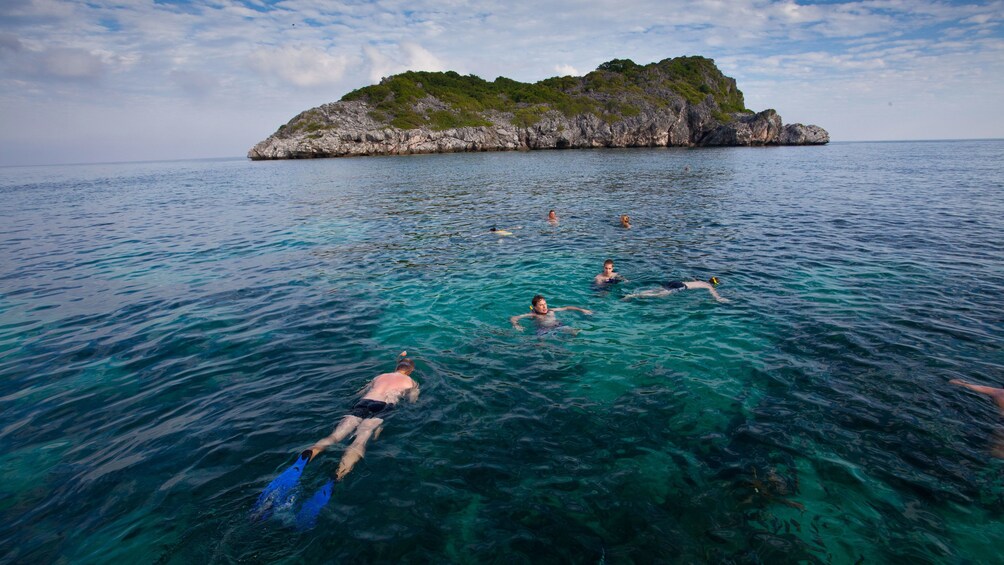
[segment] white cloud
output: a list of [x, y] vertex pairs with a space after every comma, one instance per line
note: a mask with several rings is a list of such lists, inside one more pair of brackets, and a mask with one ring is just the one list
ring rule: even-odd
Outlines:
[[580, 76], [584, 73], [580, 73], [577, 69], [570, 65], [563, 64], [559, 64], [554, 67], [556, 73], [561, 76]]
[[378, 82], [381, 78], [406, 71], [435, 71], [456, 70], [458, 69], [448, 69], [437, 57], [417, 43], [413, 42], [405, 42], [401, 44], [378, 47], [370, 45], [363, 48], [370, 68], [369, 77], [372, 82]]
[[[795, 0], [589, 0], [566, 5], [517, 0], [501, 5], [483, 0], [378, 0], [345, 4], [319, 0], [194, 0], [186, 4], [160, 4], [142, 0], [0, 0], [0, 161], [18, 141], [10, 117], [30, 102], [37, 130], [70, 139], [92, 139], [91, 147], [102, 147], [101, 136], [110, 135], [116, 115], [133, 122], [149, 107], [213, 124], [223, 115], [254, 125], [252, 136], [268, 133], [300, 111], [338, 98], [344, 93], [405, 70], [451, 70], [492, 80], [499, 75], [530, 82], [557, 75], [580, 75], [613, 58], [628, 58], [642, 64], [684, 54], [713, 57], [726, 74], [735, 77], [751, 108], [775, 107], [784, 117], [835, 128], [834, 138], [868, 137], [872, 116], [863, 101], [885, 104], [882, 116], [890, 120], [906, 109], [933, 106], [931, 96], [943, 96], [940, 107], [953, 108], [959, 138], [988, 130], [1004, 137], [1004, 117], [974, 109], [997, 107], [991, 96], [1004, 90], [1004, 2], [927, 0], [852, 0], [835, 3], [802, 4]], [[192, 135], [178, 120], [162, 123], [156, 135], [184, 141]], [[59, 109], [70, 107], [103, 116], [101, 121], [61, 121]], [[219, 138], [219, 147], [249, 146], [260, 139]], [[974, 93], [970, 111], [951, 102], [960, 93]], [[237, 135], [216, 127], [202, 136]], [[894, 95], [896, 113], [887, 111]]]
[[251, 54], [250, 59], [251, 66], [263, 76], [275, 78], [295, 86], [309, 88], [336, 84], [341, 80], [352, 59], [345, 54], [331, 54], [324, 50], [310, 47], [282, 47], [271, 49], [261, 49]]
[[0, 67], [9, 75], [22, 78], [44, 81], [55, 80], [78, 81], [93, 81], [98, 79], [108, 71], [109, 62], [99, 54], [82, 49], [63, 47], [36, 49], [29, 48], [11, 34], [3, 34], [0, 38]]

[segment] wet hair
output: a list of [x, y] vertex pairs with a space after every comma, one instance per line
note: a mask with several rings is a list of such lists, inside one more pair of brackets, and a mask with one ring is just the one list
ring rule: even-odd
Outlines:
[[614, 263], [615, 262], [611, 259], [607, 259], [603, 264], [604, 266], [609, 265], [613, 265]]
[[415, 366], [414, 362], [408, 358], [402, 358], [397, 362], [396, 369], [397, 371], [401, 371], [403, 369], [410, 370], [414, 370]]
[[541, 301], [545, 300], [545, 296], [537, 294], [533, 297], [531, 301], [531, 305], [534, 307]]

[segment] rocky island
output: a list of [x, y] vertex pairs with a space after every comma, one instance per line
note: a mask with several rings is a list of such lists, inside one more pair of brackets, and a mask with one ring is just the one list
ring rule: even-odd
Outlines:
[[473, 75], [464, 76], [454, 72], [407, 72], [382, 79], [381, 83], [349, 92], [341, 100], [302, 112], [251, 149], [247, 155], [252, 160], [481, 151], [615, 147], [817, 145], [829, 143], [829, 134], [817, 125], [783, 124], [779, 115], [770, 109], [756, 113], [748, 109], [734, 79], [724, 76], [711, 59], [690, 55], [644, 65], [615, 58], [582, 77], [553, 77], [530, 85], [502, 77], [489, 82]]

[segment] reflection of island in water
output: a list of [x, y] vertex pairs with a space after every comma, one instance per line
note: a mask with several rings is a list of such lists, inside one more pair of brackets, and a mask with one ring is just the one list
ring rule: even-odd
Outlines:
[[[963, 386], [976, 392], [990, 396], [997, 405], [1002, 416], [1004, 416], [1004, 389], [971, 384], [958, 379], [954, 379], [948, 382], [956, 385]], [[995, 433], [995, 441], [991, 448], [991, 452], [994, 457], [1004, 459], [1004, 431], [998, 430]]]
[[757, 113], [745, 107], [744, 98], [734, 79], [724, 76], [711, 59], [695, 56], [672, 58], [642, 66], [626, 59], [613, 59], [582, 77], [553, 77], [530, 85], [501, 77], [492, 82], [454, 72], [407, 72], [385, 78], [378, 84], [358, 89], [343, 96], [341, 100], [302, 112], [248, 152], [251, 160], [290, 159], [348, 156], [611, 147], [698, 147], [789, 145], [822, 145], [829, 142], [829, 134], [817, 125], [783, 124], [780, 115], [770, 109]]

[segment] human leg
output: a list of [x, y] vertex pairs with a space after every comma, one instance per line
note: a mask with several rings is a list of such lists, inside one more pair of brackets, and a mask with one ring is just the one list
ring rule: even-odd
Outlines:
[[668, 290], [664, 289], [656, 289], [654, 290], [648, 290], [642, 291], [635, 293], [629, 294], [623, 297], [622, 300], [629, 300], [635, 298], [647, 298], [667, 296], [672, 293]]
[[339, 423], [331, 434], [314, 444], [309, 450], [311, 453], [310, 458], [311, 460], [330, 446], [341, 441], [360, 425], [363, 420], [357, 416], [347, 415]]
[[336, 480], [340, 480], [349, 473], [358, 461], [364, 456], [366, 444], [375, 431], [380, 430], [384, 420], [380, 418], [368, 418], [361, 421], [356, 428], [356, 434], [355, 439], [350, 446], [346, 449], [340, 462], [339, 467], [336, 473]]

